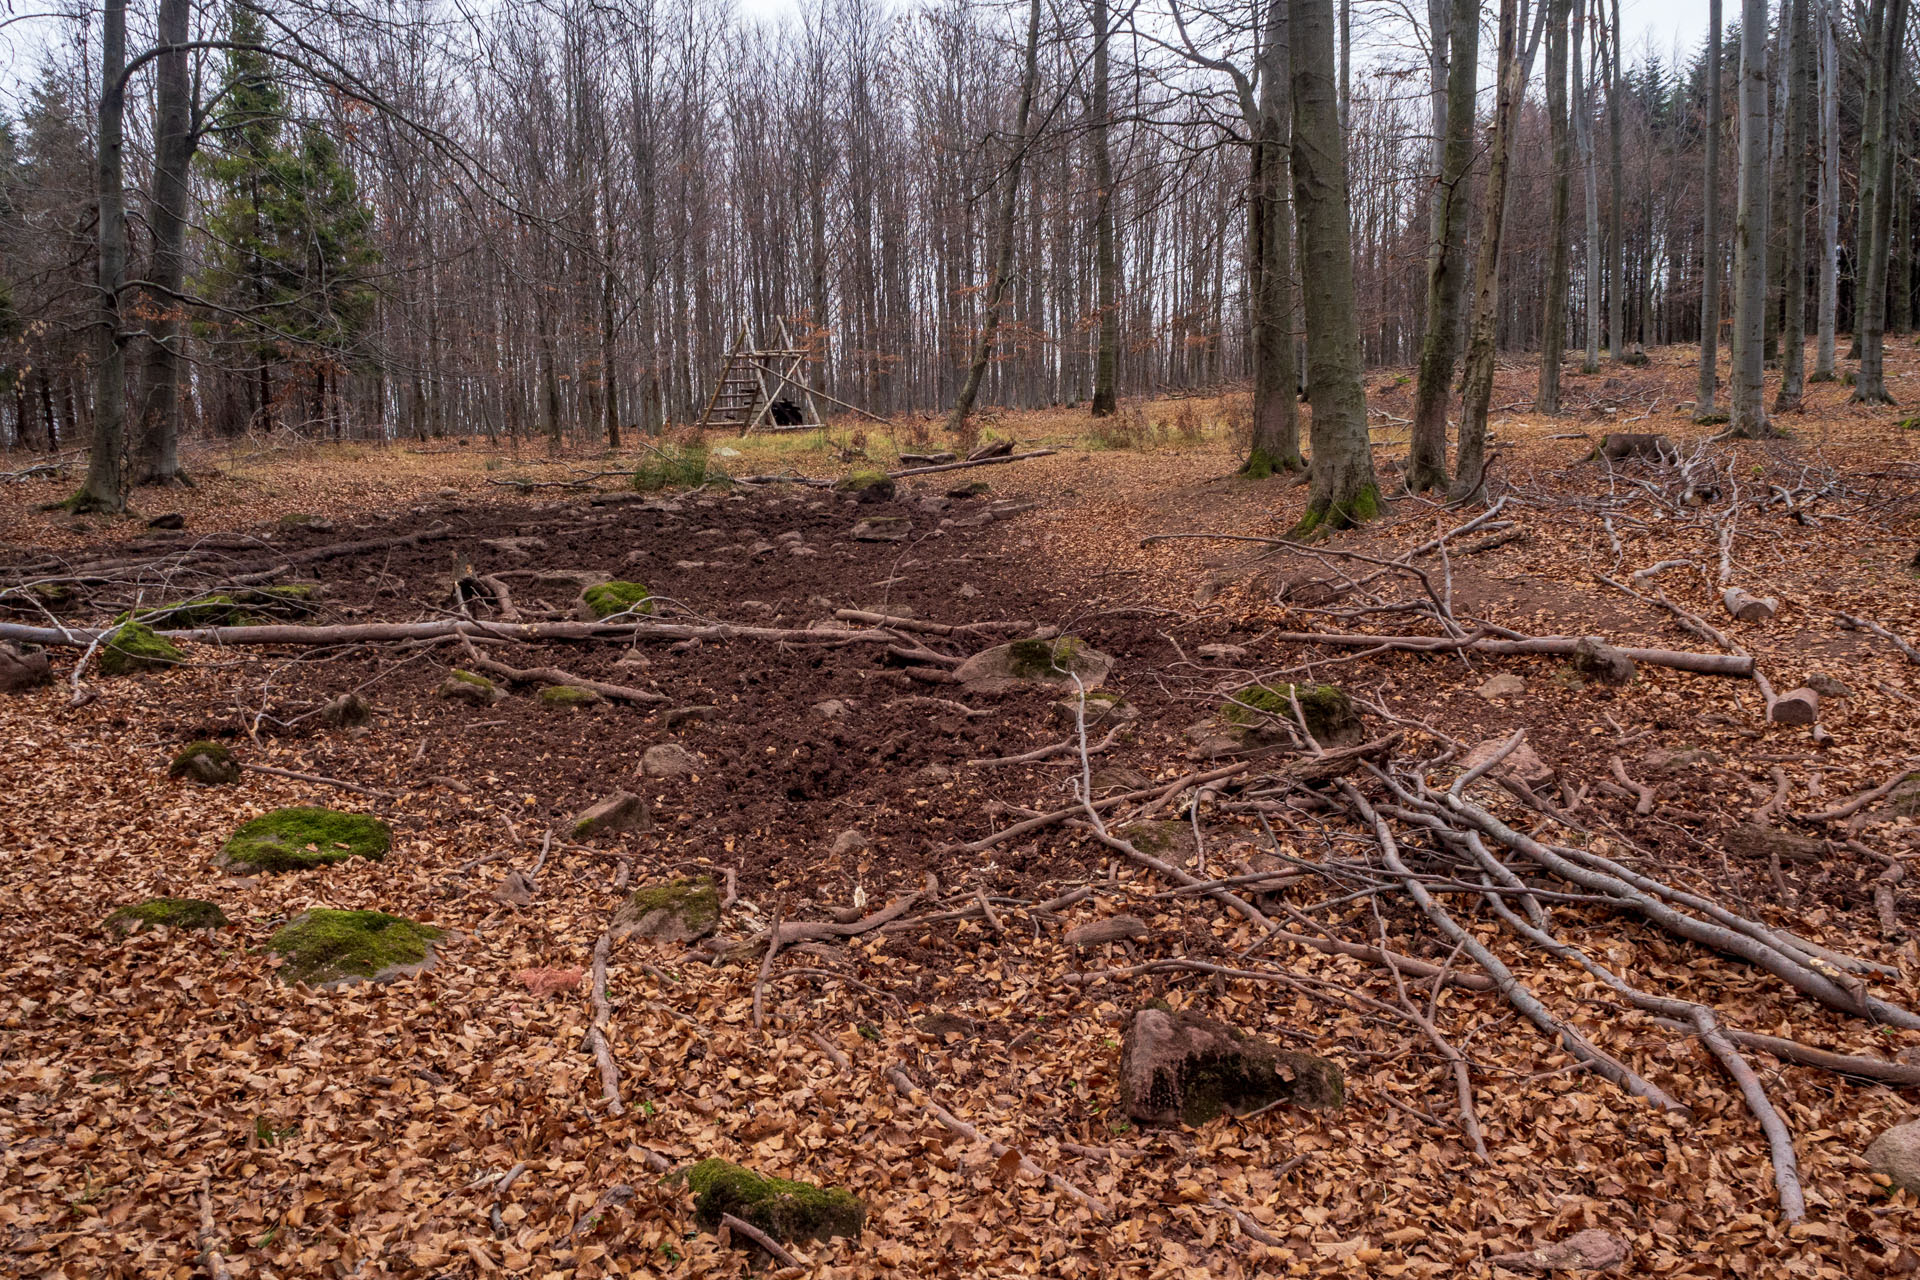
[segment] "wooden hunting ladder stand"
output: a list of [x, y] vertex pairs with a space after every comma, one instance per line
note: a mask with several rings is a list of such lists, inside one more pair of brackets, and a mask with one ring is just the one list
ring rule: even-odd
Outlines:
[[[727, 356], [698, 426], [702, 428], [736, 428], [742, 436], [759, 429], [786, 431], [825, 429], [825, 422], [804, 371], [810, 359], [809, 351], [795, 345], [784, 319], [779, 322], [780, 348], [749, 348], [748, 333], [744, 326]], [[803, 422], [774, 422], [774, 405], [782, 401], [798, 409]]]

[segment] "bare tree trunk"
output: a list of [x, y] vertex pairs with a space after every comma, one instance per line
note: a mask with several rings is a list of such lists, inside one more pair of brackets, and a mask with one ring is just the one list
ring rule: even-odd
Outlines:
[[1774, 406], [1775, 414], [1799, 407], [1804, 392], [1806, 283], [1805, 258], [1807, 200], [1807, 116], [1812, 94], [1807, 0], [1787, 0], [1789, 11], [1781, 41], [1788, 61], [1780, 73], [1787, 86], [1783, 165], [1777, 176], [1783, 195], [1784, 224], [1782, 232], [1784, 250], [1781, 379]]
[[1332, 0], [1291, 0], [1293, 128], [1292, 169], [1302, 265], [1313, 453], [1308, 507], [1292, 537], [1362, 523], [1381, 513], [1381, 501], [1370, 450], [1354, 292], [1345, 136], [1339, 124]]
[[1501, 0], [1499, 13], [1496, 100], [1488, 149], [1488, 172], [1480, 242], [1474, 280], [1474, 303], [1465, 369], [1462, 414], [1453, 494], [1457, 499], [1484, 496], [1486, 429], [1495, 368], [1501, 256], [1513, 140], [1527, 72], [1519, 52], [1518, 0]]
[[1717, 372], [1720, 320], [1721, 261], [1719, 140], [1722, 127], [1721, 52], [1723, 21], [1721, 0], [1709, 0], [1710, 51], [1707, 74], [1707, 98], [1704, 127], [1704, 163], [1703, 277], [1701, 303], [1700, 361], [1696, 421], [1720, 421], [1717, 406]]
[[188, 37], [189, 0], [161, 0], [157, 16], [158, 43], [171, 48], [156, 59], [155, 156], [152, 199], [148, 201], [148, 218], [154, 243], [146, 276], [154, 287], [147, 291], [146, 325], [151, 335], [146, 347], [132, 471], [136, 484], [167, 485], [187, 482], [178, 457], [181, 419], [181, 290], [184, 284], [189, 169], [196, 141], [192, 123], [186, 45]]
[[1902, 62], [1907, 0], [1885, 0], [1883, 22], [1868, 29], [1869, 78], [1861, 150], [1862, 219], [1866, 229], [1856, 289], [1856, 340], [1861, 352], [1851, 402], [1869, 404], [1893, 404], [1884, 380], [1884, 337], [1888, 292], [1888, 268], [1892, 226], [1894, 159], [1897, 150], [1898, 96], [1904, 73]]
[[97, 245], [96, 359], [94, 369], [93, 426], [88, 469], [82, 488], [67, 502], [71, 511], [117, 513], [125, 510], [126, 362], [120, 296], [126, 275], [127, 234], [123, 177], [123, 139], [125, 88], [126, 0], [104, 0], [96, 169]]
[[1286, 0], [1269, 0], [1260, 60], [1257, 117], [1253, 148], [1250, 211], [1250, 257], [1253, 274], [1254, 415], [1252, 446], [1241, 473], [1256, 478], [1306, 469], [1299, 448], [1298, 400], [1293, 328], [1295, 302], [1292, 281], [1291, 211], [1287, 200], [1290, 99], [1288, 80], [1290, 48]]
[[1623, 42], [1619, 0], [1612, 0], [1611, 29], [1607, 45], [1610, 192], [1608, 222], [1608, 350], [1610, 359], [1618, 360], [1624, 354], [1624, 251], [1623, 228], [1624, 174], [1622, 147], [1623, 120], [1621, 111]]
[[963, 435], [990, 360], [1001, 309], [1011, 282], [1014, 245], [1015, 219], [1022, 168], [1031, 142], [1032, 108], [1038, 77], [1038, 48], [1041, 0], [1030, 0], [1026, 57], [1012, 154], [1001, 176], [1004, 184], [996, 216], [994, 262], [979, 335], [973, 358], [946, 425], [950, 434]]
[[1763, 402], [1764, 356], [1764, 317], [1766, 298], [1766, 215], [1768, 196], [1765, 170], [1767, 139], [1766, 0], [1743, 0], [1741, 24], [1741, 63], [1739, 89], [1739, 191], [1735, 242], [1734, 321], [1730, 395], [1730, 435], [1753, 439], [1773, 434]]
[[[1584, 179], [1586, 249], [1584, 261], [1585, 303], [1585, 353], [1582, 371], [1589, 374], [1598, 371], [1602, 299], [1601, 284], [1603, 267], [1598, 196], [1598, 178], [1589, 87], [1592, 77], [1581, 61], [1581, 43], [1586, 22], [1585, 5], [1583, 0], [1574, 22], [1572, 46], [1574, 135], [1582, 166]], [[1599, 38], [1595, 37], [1594, 59], [1597, 64]]]
[[1820, 191], [1821, 253], [1817, 327], [1818, 333], [1816, 365], [1812, 381], [1836, 381], [1836, 333], [1837, 325], [1840, 153], [1838, 114], [1838, 59], [1832, 7], [1834, 0], [1815, 0], [1819, 43], [1821, 164], [1820, 169]]
[[1569, 281], [1569, 224], [1572, 156], [1568, 120], [1568, 30], [1573, 0], [1537, 0], [1550, 5], [1547, 34], [1546, 96], [1552, 157], [1552, 169], [1549, 220], [1549, 261], [1543, 310], [1541, 366], [1535, 408], [1540, 413], [1558, 413], [1560, 405], [1560, 371], [1566, 343], [1567, 292]]
[[1447, 412], [1459, 346], [1460, 317], [1466, 270], [1466, 248], [1472, 166], [1475, 154], [1474, 130], [1479, 52], [1479, 0], [1454, 0], [1448, 29], [1446, 130], [1441, 170], [1433, 198], [1440, 209], [1434, 220], [1438, 237], [1429, 252], [1425, 323], [1412, 424], [1406, 482], [1409, 491], [1420, 492], [1447, 486]]
[[1109, 139], [1111, 120], [1109, 77], [1111, 22], [1107, 0], [1093, 0], [1094, 41], [1091, 144], [1098, 204], [1096, 215], [1096, 301], [1099, 314], [1094, 383], [1090, 409], [1093, 417], [1110, 416], [1117, 411], [1117, 350], [1118, 346], [1117, 267], [1113, 205], [1113, 179]]

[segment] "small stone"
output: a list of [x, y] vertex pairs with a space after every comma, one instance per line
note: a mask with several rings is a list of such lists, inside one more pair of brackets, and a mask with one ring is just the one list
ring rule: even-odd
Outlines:
[[617, 790], [575, 817], [570, 825], [571, 835], [577, 839], [608, 833], [638, 832], [652, 829], [653, 823], [644, 800], [639, 796], [623, 790]]
[[838, 699], [828, 699], [815, 703], [810, 710], [812, 714], [822, 719], [831, 720], [844, 719], [849, 713], [850, 709], [846, 703]]
[[1843, 699], [1851, 697], [1853, 692], [1851, 688], [1840, 680], [1825, 674], [1816, 674], [1808, 679], [1806, 687], [1824, 699]]
[[1544, 1274], [1559, 1271], [1607, 1270], [1618, 1267], [1628, 1259], [1630, 1251], [1627, 1241], [1621, 1237], [1599, 1229], [1588, 1229], [1577, 1233], [1563, 1241], [1522, 1253], [1496, 1256], [1488, 1260], [1493, 1267]]
[[1889, 1181], [1892, 1186], [1920, 1196], [1920, 1121], [1908, 1121], [1888, 1129], [1879, 1135], [1867, 1149], [1865, 1155], [1871, 1169]]
[[179, 530], [184, 528], [186, 523], [184, 514], [175, 512], [159, 515], [147, 521], [147, 528], [155, 530]]
[[1102, 689], [1089, 692], [1083, 697], [1076, 692], [1054, 704], [1054, 721], [1069, 730], [1078, 730], [1083, 702], [1085, 723], [1090, 732], [1094, 727], [1120, 722], [1131, 722], [1138, 718], [1139, 710], [1117, 693]]
[[450, 487], [443, 487], [435, 491], [435, 496], [440, 499], [445, 500], [457, 499], [460, 495], [460, 491], [456, 488]]
[[51, 684], [53, 679], [50, 661], [44, 650], [0, 643], [0, 693], [14, 694]]
[[528, 558], [532, 552], [546, 550], [549, 544], [543, 539], [536, 536], [511, 536], [481, 540], [481, 546], [518, 559]]
[[372, 708], [367, 702], [356, 694], [346, 692], [323, 705], [318, 714], [318, 718], [328, 725], [339, 728], [354, 728], [366, 725], [372, 719]]
[[1626, 685], [1634, 679], [1637, 669], [1632, 659], [1621, 650], [1608, 644], [1602, 638], [1589, 636], [1579, 640], [1570, 662], [1577, 673], [1610, 685]]
[[977, 597], [981, 594], [979, 590], [970, 583], [963, 583], [958, 589], [957, 594], [961, 597], [967, 599], [972, 599]]
[[222, 744], [210, 741], [197, 741], [188, 744], [175, 755], [169, 765], [168, 776], [175, 779], [188, 778], [202, 785], [230, 785], [239, 781], [241, 770], [228, 748]]
[[1224, 1113], [1243, 1114], [1284, 1100], [1314, 1109], [1336, 1109], [1344, 1102], [1344, 1077], [1339, 1067], [1328, 1059], [1289, 1050], [1246, 1036], [1230, 1026], [1187, 1012], [1173, 1012], [1162, 1006], [1147, 1006], [1135, 1011], [1123, 1038], [1120, 1072], [1122, 1108], [1135, 1122], [1151, 1126], [1200, 1125]]
[[1243, 645], [1224, 644], [1206, 644], [1198, 646], [1195, 651], [1199, 656], [1210, 661], [1223, 662], [1236, 662], [1245, 660], [1249, 652]]
[[912, 534], [912, 523], [907, 517], [871, 517], [860, 521], [854, 525], [849, 535], [856, 541], [876, 542], [902, 542]]
[[698, 772], [702, 766], [697, 757], [677, 743], [666, 743], [648, 747], [643, 754], [641, 771], [644, 776], [651, 778], [670, 778], [686, 776]]
[[1131, 915], [1119, 915], [1083, 924], [1069, 930], [1064, 936], [1064, 941], [1071, 946], [1086, 947], [1119, 941], [1144, 940], [1150, 937], [1150, 931], [1145, 922]]
[[1665, 776], [1702, 770], [1721, 764], [1722, 758], [1716, 753], [1707, 749], [1693, 748], [1672, 749], [1656, 749], [1648, 751], [1641, 759], [1642, 770], [1647, 774]]
[[568, 710], [580, 709], [604, 702], [604, 698], [593, 690], [571, 685], [552, 685], [541, 689], [538, 696], [540, 704], [551, 709]]
[[867, 504], [893, 500], [896, 493], [896, 483], [886, 472], [874, 470], [859, 470], [851, 473], [834, 484], [834, 492], [852, 496], [858, 503]]
[[680, 560], [674, 563], [674, 569], [685, 572], [699, 570], [706, 567], [706, 561]]
[[673, 728], [690, 721], [705, 720], [717, 715], [719, 711], [719, 707], [708, 705], [692, 705], [667, 709], [662, 716], [666, 727]]
[[922, 497], [916, 504], [917, 508], [924, 513], [937, 515], [947, 510], [951, 503], [950, 499], [937, 496]]
[[856, 828], [841, 831], [834, 839], [830, 847], [830, 852], [836, 856], [848, 856], [857, 854], [869, 848], [871, 843], [865, 833]]
[[1030, 638], [992, 647], [974, 654], [953, 672], [956, 681], [971, 692], [989, 694], [1012, 692], [1024, 688], [1065, 684], [1074, 689], [1078, 676], [1078, 690], [1097, 690], [1114, 668], [1114, 659], [1095, 650], [1076, 637], [1063, 635], [1052, 639]]
[[[1543, 761], [1527, 742], [1522, 741], [1493, 768], [1491, 772], [1520, 782], [1529, 787], [1537, 787], [1551, 782], [1555, 776], [1555, 770]], [[1462, 769], [1469, 771], [1482, 765], [1496, 754], [1504, 744], [1504, 739], [1487, 739], [1475, 745], [1460, 763]]]
[[690, 877], [638, 888], [616, 912], [612, 924], [620, 937], [635, 937], [658, 942], [685, 944], [706, 936], [718, 927], [720, 916], [720, 897], [714, 882], [707, 877]]
[[1479, 686], [1475, 691], [1478, 696], [1489, 701], [1501, 698], [1517, 696], [1525, 692], [1525, 679], [1510, 673], [1501, 673], [1493, 676]]
[[535, 899], [537, 886], [529, 876], [515, 868], [505, 873], [495, 890], [494, 897], [502, 903], [517, 907], [531, 905]]
[[817, 550], [811, 547], [799, 544], [793, 544], [788, 546], [788, 553], [790, 557], [799, 558], [810, 558], [815, 557], [819, 554]]
[[931, 763], [919, 770], [914, 776], [914, 782], [923, 785], [938, 785], [951, 781], [953, 773], [950, 767], [937, 763]]
[[450, 671], [448, 677], [436, 691], [436, 696], [445, 700], [461, 702], [477, 706], [490, 706], [505, 698], [507, 694], [487, 678], [458, 668]]
[[1800, 687], [1780, 696], [1769, 708], [1768, 720], [1773, 723], [1795, 726], [1815, 725], [1819, 718], [1820, 697], [1811, 687]]

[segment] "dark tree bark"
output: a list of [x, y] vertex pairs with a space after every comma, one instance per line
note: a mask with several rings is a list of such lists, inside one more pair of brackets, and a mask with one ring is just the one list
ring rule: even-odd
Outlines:
[[182, 410], [182, 305], [179, 298], [184, 282], [189, 168], [198, 141], [192, 122], [187, 56], [189, 0], [161, 0], [158, 10], [157, 42], [168, 49], [156, 58], [155, 165], [147, 216], [154, 243], [146, 277], [153, 287], [146, 291], [146, 327], [151, 335], [146, 347], [132, 471], [135, 482], [152, 486], [187, 482], [178, 460]]
[[1414, 492], [1447, 487], [1448, 479], [1447, 448], [1447, 413], [1458, 350], [1460, 312], [1467, 269], [1466, 246], [1474, 146], [1475, 103], [1479, 54], [1479, 0], [1454, 0], [1448, 29], [1446, 130], [1440, 179], [1433, 197], [1438, 207], [1434, 222], [1439, 239], [1429, 252], [1425, 324], [1416, 390], [1406, 484]]
[[67, 503], [74, 512], [118, 513], [125, 509], [126, 361], [120, 295], [126, 279], [127, 235], [123, 177], [123, 142], [126, 47], [126, 0], [104, 0], [96, 167], [97, 229], [97, 285], [93, 425], [88, 470], [81, 489]]
[[1806, 0], [1789, 0], [1783, 39], [1788, 61], [1782, 73], [1787, 85], [1782, 172], [1777, 176], [1783, 196], [1783, 290], [1781, 379], [1774, 406], [1775, 414], [1799, 407], [1804, 390], [1805, 356], [1807, 177], [1807, 125], [1812, 96], [1810, 33]]
[[1117, 411], [1117, 369], [1118, 355], [1117, 266], [1113, 204], [1113, 180], [1109, 138], [1111, 122], [1109, 75], [1111, 22], [1107, 0], [1093, 0], [1094, 50], [1090, 140], [1098, 203], [1095, 221], [1096, 305], [1099, 313], [1091, 412], [1095, 417], [1110, 416]]
[[1339, 126], [1332, 0], [1290, 0], [1294, 121], [1292, 171], [1301, 252], [1313, 452], [1308, 508], [1292, 535], [1300, 538], [1324, 529], [1347, 527], [1373, 518], [1381, 513], [1381, 500], [1370, 451], [1355, 303], [1344, 131]]
[[[1908, 0], [1877, 0], [1869, 16], [1868, 37], [1869, 74], [1861, 152], [1861, 210], [1863, 249], [1857, 284], [1856, 342], [1859, 348], [1859, 364], [1851, 400], [1859, 404], [1893, 404], [1884, 379], [1884, 336], [1888, 296], [1888, 268], [1892, 227], [1894, 159], [1897, 151], [1898, 95], [1904, 75], [1902, 55]], [[1876, 24], [1871, 18], [1876, 10], [1885, 10]]]
[[1707, 99], [1704, 124], [1704, 157], [1703, 280], [1701, 302], [1701, 346], [1696, 417], [1703, 420], [1717, 420], [1717, 364], [1720, 326], [1721, 252], [1719, 173], [1719, 145], [1723, 107], [1720, 54], [1723, 25], [1721, 0], [1710, 0], [1709, 36], [1710, 46], [1707, 74]]
[[1550, 5], [1547, 33], [1546, 91], [1553, 173], [1549, 215], [1549, 261], [1543, 311], [1541, 365], [1535, 409], [1543, 413], [1558, 413], [1560, 406], [1560, 373], [1566, 342], [1567, 293], [1569, 285], [1569, 224], [1572, 154], [1568, 113], [1568, 39], [1573, 0], [1538, 0]]
[[1251, 166], [1249, 259], [1253, 276], [1254, 415], [1252, 446], [1241, 473], [1257, 478], [1305, 469], [1299, 446], [1298, 400], [1293, 327], [1295, 303], [1292, 279], [1291, 211], [1287, 197], [1290, 139], [1290, 49], [1286, 0], [1269, 0], [1258, 74], [1257, 118]]
[[1840, 159], [1838, 112], [1838, 54], [1833, 25], [1832, 0], [1815, 0], [1819, 55], [1820, 144], [1821, 150], [1819, 195], [1821, 234], [1820, 280], [1817, 307], [1816, 365], [1812, 381], [1836, 381]]

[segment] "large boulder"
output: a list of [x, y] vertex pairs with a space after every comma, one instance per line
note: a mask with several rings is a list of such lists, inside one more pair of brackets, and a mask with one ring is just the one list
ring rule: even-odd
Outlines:
[[432, 965], [434, 943], [445, 936], [444, 930], [373, 910], [346, 911], [315, 909], [294, 918], [270, 938], [266, 950], [283, 961], [279, 971], [281, 980], [328, 988], [363, 981], [381, 982], [420, 973]]
[[202, 785], [221, 785], [237, 783], [242, 771], [227, 746], [213, 741], [196, 741], [186, 745], [170, 760], [168, 776], [175, 779], [190, 779]]
[[617, 936], [680, 944], [694, 942], [717, 929], [720, 917], [720, 896], [712, 880], [704, 877], [679, 879], [661, 884], [640, 887], [616, 912], [613, 923]]
[[864, 1224], [865, 1205], [845, 1189], [762, 1175], [719, 1158], [710, 1158], [693, 1165], [686, 1173], [687, 1185], [694, 1195], [695, 1221], [708, 1230], [718, 1230], [724, 1215], [731, 1215], [754, 1226], [779, 1243], [811, 1240], [824, 1242], [835, 1237], [858, 1238]]
[[1080, 689], [1097, 690], [1113, 669], [1114, 659], [1091, 648], [1076, 636], [1064, 635], [1052, 639], [1028, 638], [989, 648], [971, 656], [953, 672], [956, 681], [972, 693], [989, 694], [1010, 692], [1028, 688], [1054, 688], [1064, 685], [1073, 690], [1077, 675]]
[[43, 650], [0, 643], [0, 693], [12, 694], [23, 692], [50, 684], [53, 678], [49, 659]]
[[1283, 1101], [1314, 1109], [1335, 1109], [1344, 1102], [1344, 1078], [1339, 1066], [1326, 1058], [1285, 1049], [1247, 1036], [1228, 1025], [1188, 1012], [1175, 1012], [1159, 1005], [1137, 1009], [1126, 1031], [1122, 1044], [1121, 1083], [1123, 1109], [1134, 1121], [1148, 1126], [1199, 1125], [1226, 1113], [1242, 1114]]
[[1881, 1133], [1866, 1150], [1866, 1158], [1873, 1171], [1885, 1178], [1895, 1187], [1920, 1195], [1920, 1121], [1907, 1121]]
[[276, 872], [307, 869], [359, 858], [381, 862], [391, 846], [391, 830], [385, 822], [371, 816], [315, 807], [292, 807], [275, 810], [243, 824], [226, 843], [219, 860], [223, 866], [242, 872]]

